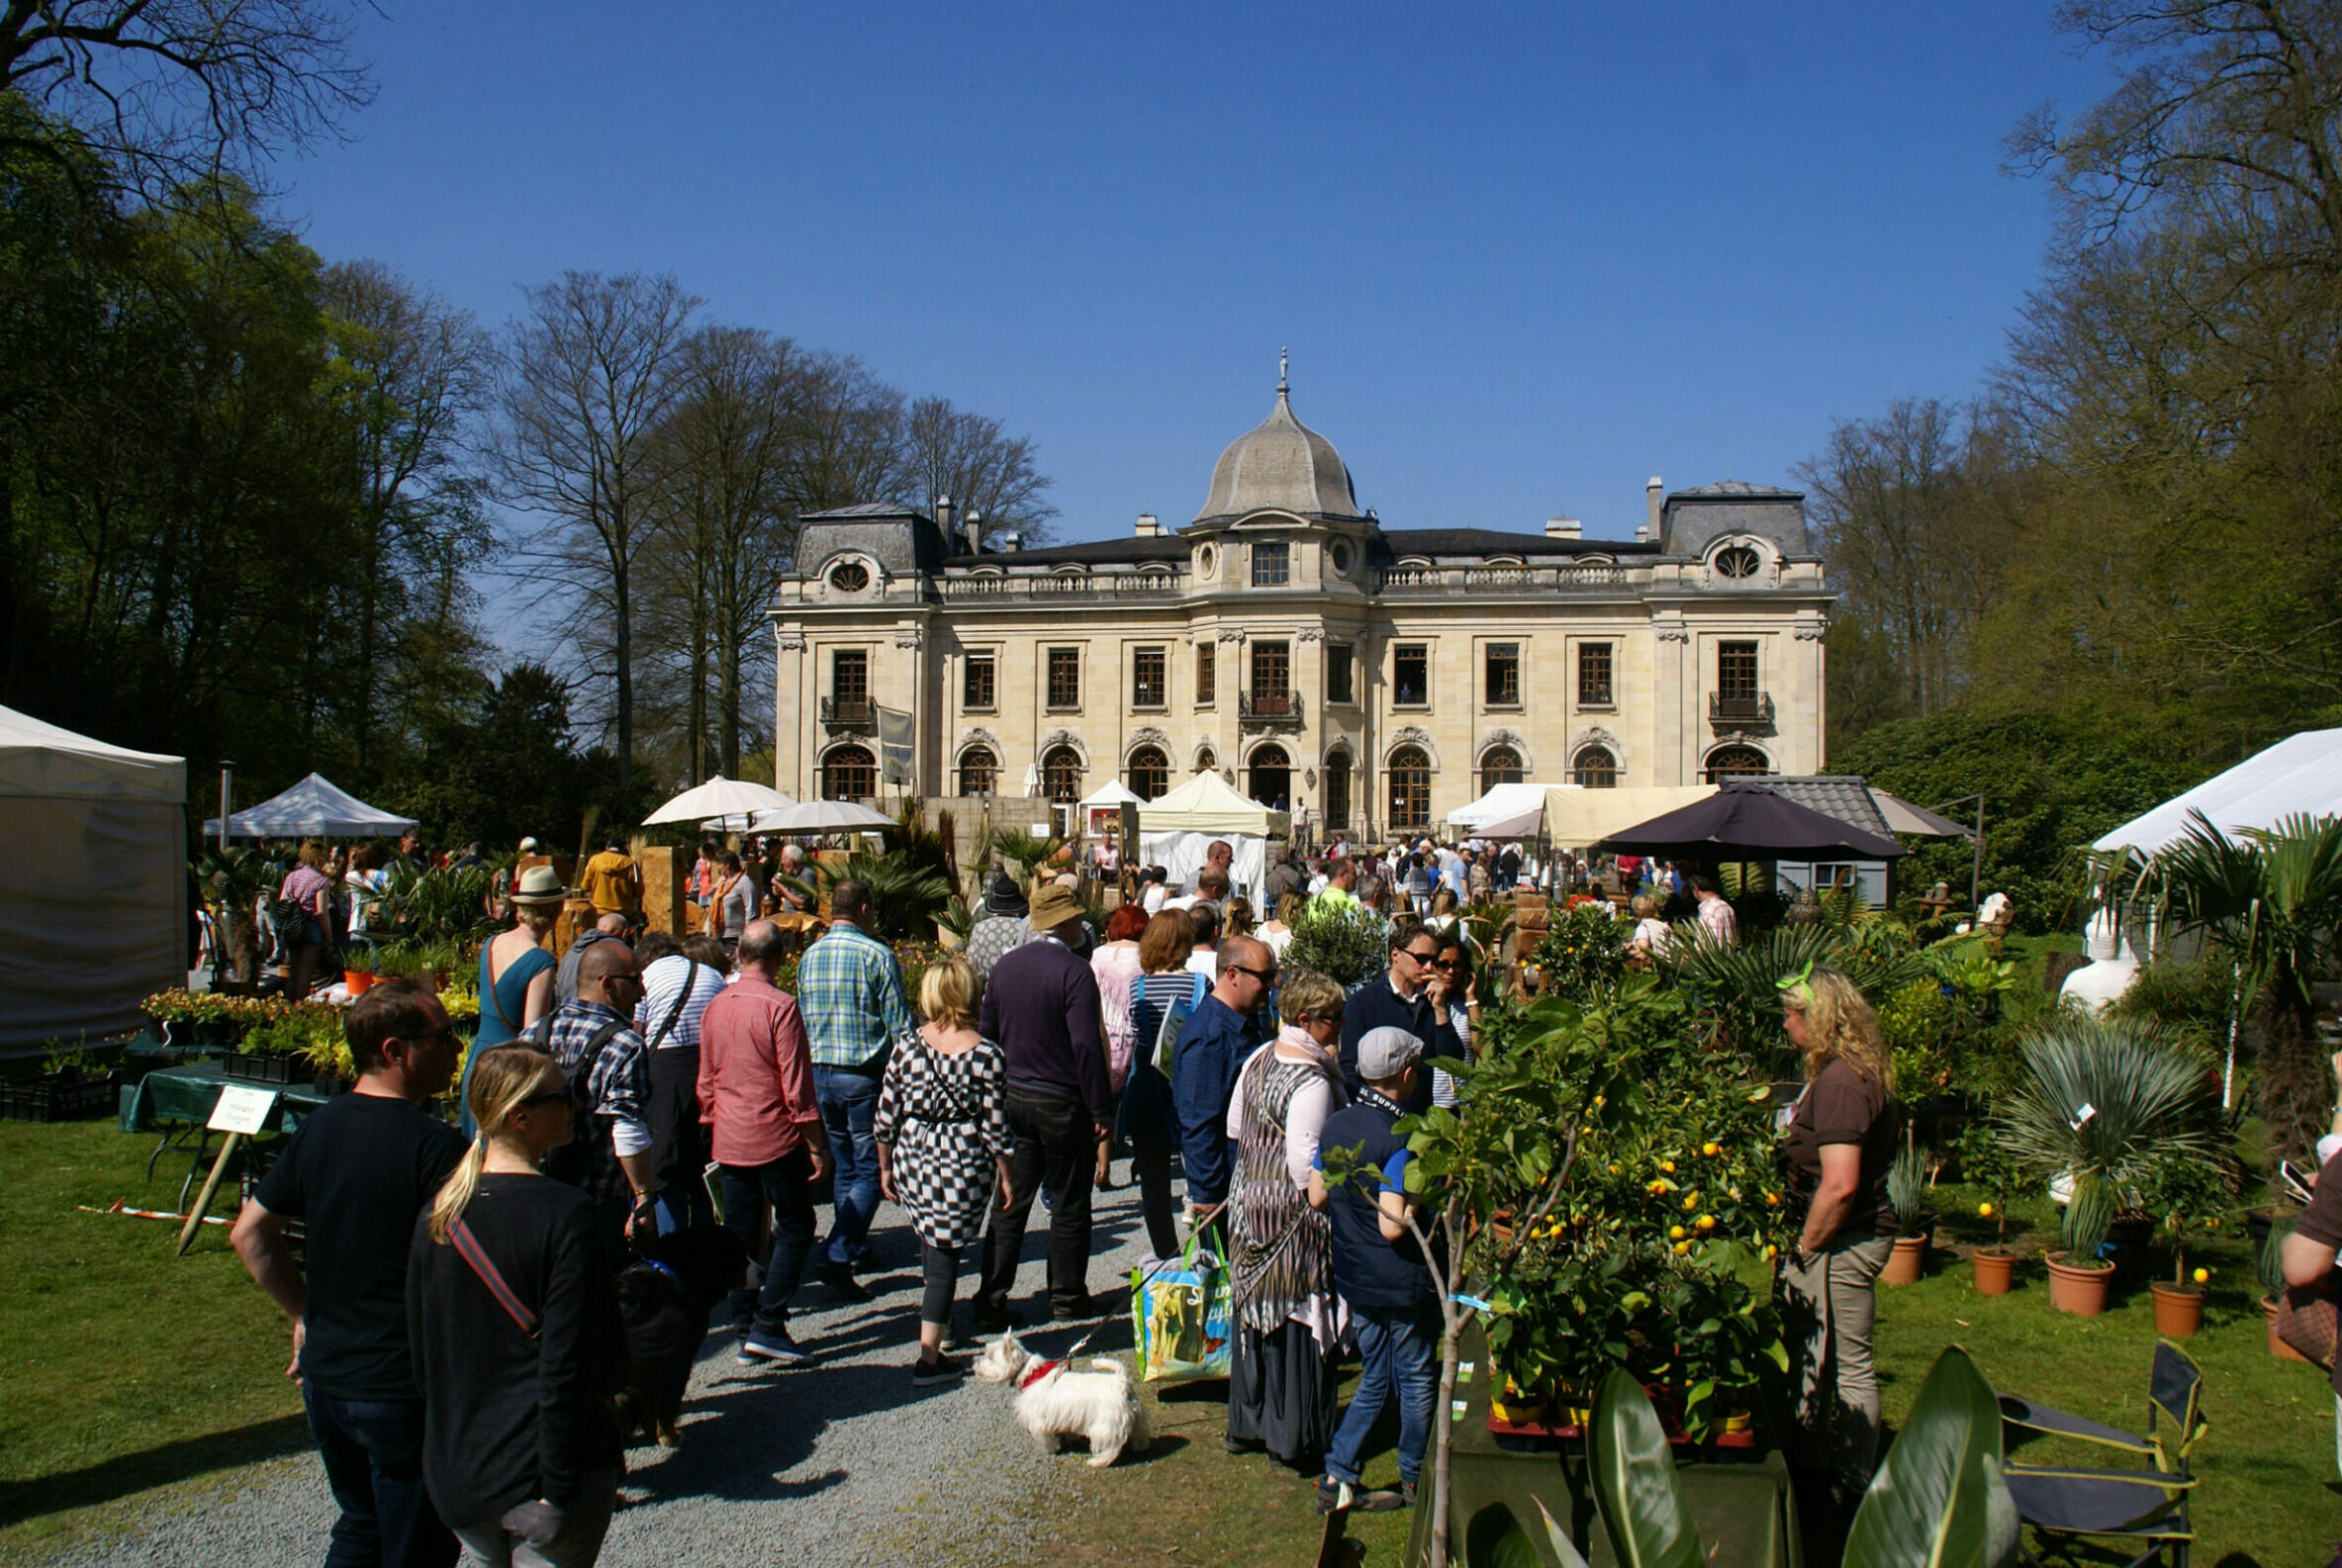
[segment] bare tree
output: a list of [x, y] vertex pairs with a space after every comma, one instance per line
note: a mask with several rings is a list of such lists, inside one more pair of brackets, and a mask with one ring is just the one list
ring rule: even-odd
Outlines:
[[1037, 469], [1035, 445], [1029, 438], [1005, 436], [1001, 421], [956, 408], [947, 398], [927, 397], [912, 403], [903, 431], [904, 463], [913, 491], [905, 500], [923, 506], [947, 495], [961, 508], [980, 512], [980, 532], [984, 539], [1014, 531], [1030, 541], [1045, 537], [1047, 521], [1057, 513], [1044, 497], [1053, 480]]
[[320, 279], [320, 300], [331, 352], [332, 395], [349, 416], [334, 427], [346, 445], [338, 456], [351, 493], [361, 560], [356, 564], [354, 621], [357, 686], [344, 694], [361, 776], [373, 766], [374, 727], [387, 674], [382, 657], [388, 614], [420, 609], [433, 596], [423, 585], [460, 573], [486, 556], [490, 541], [481, 513], [479, 477], [470, 464], [468, 421], [486, 404], [493, 343], [468, 315], [372, 261], [329, 265]]
[[803, 359], [786, 490], [794, 513], [903, 498], [901, 434], [904, 418], [902, 394], [874, 377], [857, 357], [818, 352]]
[[680, 394], [679, 370], [691, 317], [701, 304], [670, 275], [572, 273], [524, 291], [528, 312], [511, 329], [500, 398], [504, 424], [498, 458], [508, 501], [546, 520], [547, 534], [524, 545], [522, 553], [577, 588], [607, 624], [619, 791], [631, 790], [634, 737], [634, 581], [638, 559], [657, 529], [658, 514], [650, 499], [653, 437]]
[[[63, 121], [119, 162], [121, 175], [153, 196], [233, 173], [250, 176], [261, 159], [332, 133], [340, 116], [372, 100], [365, 67], [350, 55], [353, 6], [334, 0], [11, 0], [0, 13], [0, 89], [13, 90], [48, 116]], [[16, 123], [0, 134], [0, 145], [51, 150], [35, 129]]]

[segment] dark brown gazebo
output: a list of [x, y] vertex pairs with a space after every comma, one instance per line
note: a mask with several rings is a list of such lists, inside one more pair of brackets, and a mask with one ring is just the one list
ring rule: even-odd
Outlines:
[[1670, 859], [1712, 862], [1830, 858], [1885, 860], [1910, 853], [1900, 845], [1790, 801], [1754, 782], [1724, 786], [1708, 798], [1609, 836], [1592, 848], [1613, 853], [1644, 854]]

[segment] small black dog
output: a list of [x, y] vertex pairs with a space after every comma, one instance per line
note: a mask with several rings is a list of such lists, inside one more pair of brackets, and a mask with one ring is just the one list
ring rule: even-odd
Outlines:
[[731, 1232], [713, 1226], [683, 1230], [636, 1244], [636, 1260], [620, 1271], [614, 1284], [629, 1362], [627, 1385], [617, 1404], [623, 1437], [630, 1443], [638, 1433], [670, 1448], [679, 1442], [678, 1422], [689, 1378], [714, 1309], [741, 1281], [747, 1261], [744, 1246]]

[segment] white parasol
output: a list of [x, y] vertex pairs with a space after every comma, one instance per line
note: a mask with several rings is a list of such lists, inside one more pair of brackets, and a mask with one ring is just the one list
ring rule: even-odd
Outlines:
[[796, 803], [773, 788], [748, 781], [727, 779], [718, 774], [697, 787], [682, 792], [643, 820], [643, 826], [683, 822], [699, 823], [706, 819], [748, 815], [792, 806]]

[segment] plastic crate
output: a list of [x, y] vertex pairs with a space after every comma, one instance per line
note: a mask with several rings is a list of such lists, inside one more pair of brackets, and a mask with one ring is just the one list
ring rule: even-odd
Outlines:
[[59, 1075], [0, 1083], [0, 1118], [36, 1122], [55, 1122], [87, 1119], [113, 1112], [117, 1103], [117, 1081], [113, 1075], [91, 1079], [75, 1076]]
[[306, 1082], [315, 1077], [315, 1069], [304, 1057], [281, 1053], [246, 1053], [230, 1050], [220, 1058], [221, 1071], [227, 1079], [275, 1085], [290, 1085], [298, 1081]]

